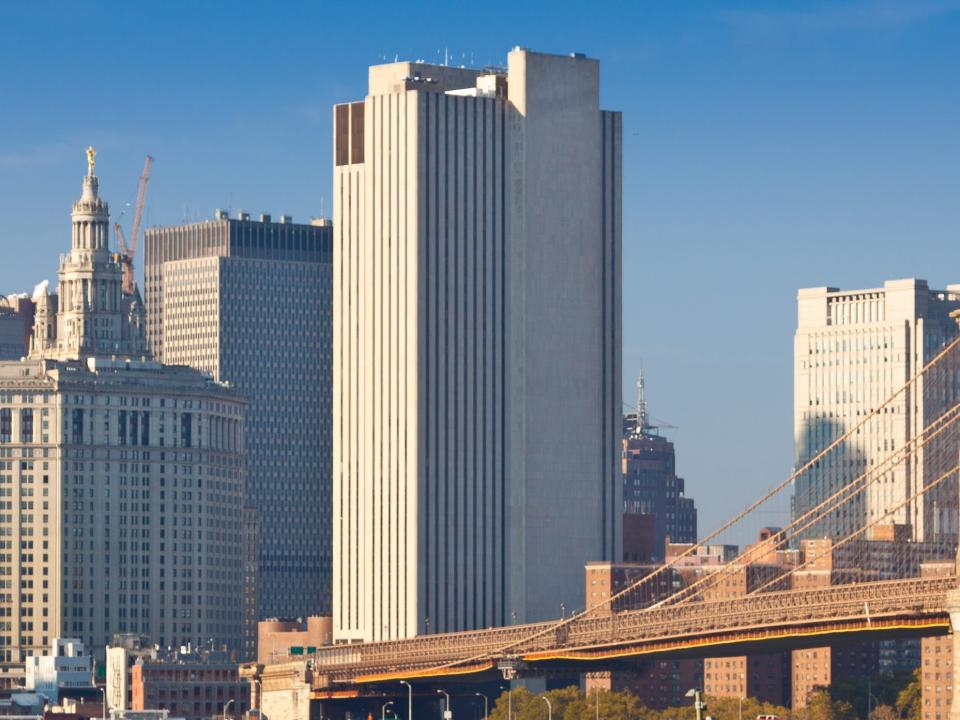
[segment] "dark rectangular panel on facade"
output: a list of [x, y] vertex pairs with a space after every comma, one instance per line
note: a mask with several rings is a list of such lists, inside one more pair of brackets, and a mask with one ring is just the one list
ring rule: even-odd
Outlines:
[[335, 109], [334, 125], [335, 125], [335, 163], [338, 167], [349, 163], [349, 135], [350, 131], [349, 118], [350, 106], [346, 105], [337, 105]]
[[364, 162], [364, 102], [351, 103], [351, 153], [350, 155], [351, 163], [356, 164]]

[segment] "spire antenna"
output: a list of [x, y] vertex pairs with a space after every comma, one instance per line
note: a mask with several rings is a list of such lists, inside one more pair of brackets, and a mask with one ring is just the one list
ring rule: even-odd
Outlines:
[[645, 383], [643, 369], [641, 368], [636, 382], [637, 392], [637, 404], [636, 408], [637, 420], [637, 431], [640, 433], [646, 433], [650, 426], [645, 395]]

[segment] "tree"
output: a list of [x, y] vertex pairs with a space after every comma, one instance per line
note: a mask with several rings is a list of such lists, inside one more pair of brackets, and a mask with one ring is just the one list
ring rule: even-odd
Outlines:
[[893, 706], [886, 704], [881, 704], [874, 708], [871, 713], [869, 720], [898, 720], [897, 712]]
[[806, 707], [797, 711], [793, 714], [794, 720], [856, 720], [857, 716], [851, 703], [841, 700], [833, 700], [827, 690], [819, 690], [810, 695]]
[[705, 699], [707, 703], [708, 709], [706, 714], [719, 720], [737, 720], [741, 717], [745, 720], [753, 720], [760, 715], [775, 715], [782, 718], [790, 717], [790, 712], [786, 707], [777, 706], [767, 702], [762, 702], [756, 698], [750, 697], [741, 699], [734, 697], [715, 697], [707, 696]]
[[[870, 677], [855, 677], [830, 683], [829, 694], [834, 701], [844, 701], [853, 706], [859, 715], [865, 714], [868, 707], [883, 705], [896, 706], [899, 695], [913, 679], [913, 672], [898, 672], [891, 674], [877, 674]], [[868, 689], [872, 696], [868, 701]]]
[[920, 720], [921, 716], [921, 671], [918, 667], [913, 673], [909, 682], [900, 691], [896, 698], [895, 706], [898, 717], [905, 717], [909, 720]]
[[552, 715], [554, 720], [595, 720], [599, 700], [599, 714], [602, 720], [660, 720], [655, 712], [643, 706], [636, 696], [628, 692], [592, 692], [587, 698], [575, 687], [570, 687], [549, 691], [543, 694], [534, 694], [522, 687], [513, 690], [510, 698], [505, 691], [498, 697], [490, 713], [490, 720], [507, 720], [508, 704], [512, 709], [512, 720], [548, 720], [548, 708], [542, 697], [548, 698], [552, 706]]

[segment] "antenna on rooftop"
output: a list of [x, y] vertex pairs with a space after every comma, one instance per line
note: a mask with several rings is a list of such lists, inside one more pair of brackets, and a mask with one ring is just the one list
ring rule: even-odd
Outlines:
[[645, 432], [649, 426], [649, 420], [647, 411], [647, 407], [645, 395], [645, 382], [642, 366], [636, 382], [637, 392], [637, 404], [636, 408], [637, 424], [637, 430], [641, 432]]
[[658, 435], [655, 431], [665, 429], [677, 429], [677, 426], [666, 423], [649, 415], [645, 392], [645, 380], [642, 366], [636, 382], [637, 392], [636, 419], [636, 427], [634, 431], [637, 435]]

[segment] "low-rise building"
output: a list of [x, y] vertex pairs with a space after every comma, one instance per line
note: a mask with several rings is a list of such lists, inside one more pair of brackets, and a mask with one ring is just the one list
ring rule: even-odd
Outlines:
[[[795, 590], [858, 582], [865, 582], [915, 576], [945, 568], [952, 574], [955, 562], [941, 559], [952, 554], [952, 547], [940, 542], [914, 542], [911, 527], [900, 524], [886, 524], [870, 528], [863, 538], [858, 538], [837, 547], [829, 537], [801, 540], [802, 567], [792, 574], [791, 585]], [[867, 677], [878, 672], [887, 675], [916, 667], [920, 661], [921, 641], [912, 638], [842, 644], [792, 651], [792, 708], [804, 708], [811, 693], [841, 680]], [[923, 640], [931, 657], [936, 651], [938, 638]]]
[[61, 698], [66, 696], [73, 697], [89, 694], [96, 691], [93, 680], [93, 658], [85, 653], [84, 645], [80, 640], [55, 638], [51, 644], [51, 651], [49, 655], [29, 656], [25, 663], [25, 689], [44, 695], [52, 703], [59, 703]]
[[181, 717], [187, 720], [203, 720], [222, 715], [226, 706], [230, 714], [240, 718], [250, 707], [250, 687], [248, 681], [240, 678], [237, 665], [224, 650], [197, 650], [189, 646], [174, 650], [164, 650], [150, 644], [145, 638], [134, 636], [117, 636], [114, 646], [107, 648], [106, 701], [110, 712], [169, 711], [171, 717]]
[[311, 616], [305, 621], [298, 619], [293, 620], [273, 619], [262, 621], [257, 624], [257, 633], [258, 663], [264, 665], [285, 662], [298, 656], [310, 655], [315, 647], [332, 644], [332, 618], [328, 616]]
[[110, 713], [109, 720], [185, 720], [180, 717], [172, 717], [168, 710], [115, 710]]
[[[948, 720], [951, 716], [953, 689], [953, 638], [951, 634], [922, 638], [921, 643], [921, 720]], [[948, 561], [924, 563], [921, 567], [921, 576], [952, 575], [956, 573], [956, 561]]]
[[221, 658], [209, 658], [204, 655], [170, 660], [138, 658], [132, 669], [131, 678], [132, 710], [149, 710], [162, 709], [188, 720], [208, 720], [212, 717], [222, 715], [243, 717], [250, 708], [250, 685], [239, 677], [237, 663]]
[[[587, 611], [605, 613], [649, 605], [672, 594], [685, 585], [683, 573], [673, 568], [663, 570], [633, 591], [629, 591], [618, 597], [619, 593], [646, 577], [651, 576], [663, 566], [653, 564], [594, 562], [585, 566], [585, 594]], [[639, 660], [636, 669], [586, 673], [585, 686], [588, 693], [595, 690], [616, 692], [626, 690], [638, 696], [646, 706], [658, 709], [678, 706], [685, 703], [684, 695], [692, 687], [701, 687], [703, 679], [703, 659], [668, 660]]]
[[691, 542], [676, 542], [670, 541], [665, 544], [665, 558], [667, 562], [678, 568], [691, 568], [723, 565], [734, 560], [737, 556], [739, 549], [737, 545], [723, 544], [717, 544], [698, 546]]
[[[756, 542], [744, 549], [742, 555], [723, 565], [704, 565], [696, 569], [699, 574], [716, 573], [716, 579], [705, 583], [698, 595], [705, 600], [721, 600], [741, 597], [754, 592], [774, 591], [783, 589], [782, 575], [797, 562], [797, 553], [788, 549], [780, 528], [762, 528]], [[787, 704], [790, 696], [789, 652], [705, 659], [703, 687], [705, 694], [716, 697], [751, 697], [780, 706]]]

